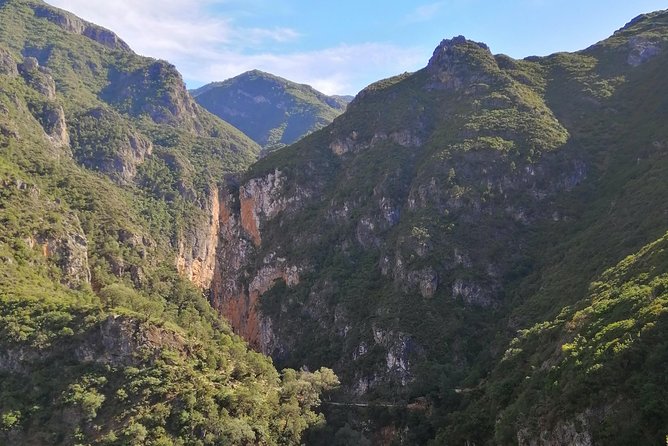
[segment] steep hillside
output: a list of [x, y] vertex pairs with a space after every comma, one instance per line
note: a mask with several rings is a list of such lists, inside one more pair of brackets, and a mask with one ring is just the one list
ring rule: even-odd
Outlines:
[[117, 35], [37, 0], [4, 0], [0, 2], [0, 272], [0, 444], [63, 445], [86, 444], [299, 444], [303, 429], [322, 420], [312, 409], [321, 391], [337, 384], [332, 371], [278, 373], [268, 358], [251, 351], [210, 308], [202, 291], [212, 281], [220, 220], [219, 191], [226, 175], [246, 169], [261, 149], [240, 132], [199, 107], [189, 95], [178, 72], [167, 62], [136, 56]]
[[[663, 444], [668, 433], [666, 364], [668, 167], [668, 11], [639, 16], [608, 39], [580, 52], [515, 60], [462, 37], [442, 41], [424, 69], [378, 82], [363, 90], [330, 125], [254, 163], [261, 147], [195, 103], [170, 63], [137, 56], [115, 34], [36, 0], [0, 0], [0, 299], [0, 443], [47, 445], [102, 444], [423, 444]], [[336, 387], [338, 378], [322, 365], [334, 368], [343, 385], [323, 407], [328, 423], [315, 410], [322, 392]], [[281, 367], [297, 367], [278, 373], [269, 359], [248, 349], [238, 335]], [[300, 110], [308, 110], [312, 91], [299, 89]], [[250, 95], [262, 102], [270, 96], [263, 90]]]
[[519, 331], [484, 384], [463, 399], [472, 405], [463, 413], [450, 413], [439, 438], [439, 443], [462, 442], [473, 438], [483, 443], [493, 436], [495, 444], [604, 444], [608, 445], [659, 444], [665, 441], [668, 380], [664, 371], [668, 358], [668, 249], [668, 235], [664, 235], [603, 273], [590, 283], [588, 292], [573, 305], [565, 306], [557, 316]]
[[344, 111], [349, 100], [345, 97], [335, 96], [328, 96], [307, 85], [298, 84], [264, 72], [254, 70], [225, 81], [208, 84], [192, 92], [197, 102], [212, 113], [235, 126], [267, 150], [279, 148], [295, 142], [306, 135], [329, 124]]
[[[612, 396], [631, 394], [641, 385], [660, 393], [652, 404], [665, 399], [665, 380], [656, 369], [666, 350], [647, 354], [665, 334], [665, 301], [640, 294], [634, 303], [620, 303], [619, 313], [611, 316], [588, 311], [588, 321], [568, 322], [575, 312], [613, 292], [589, 288], [597, 279], [623, 294], [628, 279], [602, 273], [666, 234], [668, 209], [667, 116], [668, 12], [640, 16], [606, 40], [583, 51], [522, 60], [492, 54], [485, 45], [459, 37], [441, 42], [425, 69], [379, 82], [363, 90], [331, 125], [254, 164], [238, 184], [232, 184], [220, 203], [231, 212], [221, 227], [223, 236], [211, 290], [211, 303], [229, 318], [236, 332], [282, 365], [332, 366], [345, 384], [338, 399], [370, 402], [371, 406], [331, 406], [343, 435], [373, 434], [375, 443], [423, 444], [436, 436], [439, 444], [508, 444], [561, 444], [582, 431], [583, 444], [624, 440], [640, 434], [651, 442], [663, 442], [668, 421], [660, 404], [648, 410], [644, 399], [635, 399], [636, 424], [612, 424], [604, 430], [595, 426], [606, 407], [615, 413], [611, 420], [625, 417]], [[624, 373], [615, 373], [617, 356], [586, 358], [594, 368], [613, 371], [606, 381], [611, 390], [604, 395], [581, 383], [562, 355], [539, 362], [553, 352], [595, 348], [608, 335], [595, 334], [611, 323], [615, 339], [635, 339], [645, 320], [651, 325], [648, 344], [638, 343], [640, 354]], [[574, 337], [558, 336], [541, 344], [542, 324], [582, 333], [586, 342], [569, 347]], [[551, 385], [538, 370], [536, 381], [517, 382], [526, 375], [524, 357], [535, 367], [556, 367]], [[654, 284], [650, 279], [665, 274], [665, 263], [639, 264], [655, 270], [638, 273], [639, 283]], [[572, 394], [563, 389], [574, 388], [584, 398], [576, 404], [563, 403]], [[546, 407], [540, 407], [540, 392], [552, 392]], [[315, 433], [311, 441], [332, 435], [337, 431]], [[649, 305], [652, 316], [642, 316]]]

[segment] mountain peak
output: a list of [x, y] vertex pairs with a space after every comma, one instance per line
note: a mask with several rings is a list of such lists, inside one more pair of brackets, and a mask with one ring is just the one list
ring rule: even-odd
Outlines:
[[443, 39], [437, 47], [435, 53], [440, 50], [451, 48], [457, 46], [472, 44], [489, 51], [489, 47], [485, 43], [473, 41], [469, 39], [462, 35], [454, 37], [450, 39]]
[[457, 56], [463, 55], [467, 54], [468, 50], [476, 50], [489, 54], [491, 57], [491, 52], [489, 48], [486, 44], [470, 40], [461, 35], [448, 39], [443, 39], [434, 51], [428, 65], [429, 66], [449, 64], [456, 61]]
[[325, 95], [308, 85], [296, 83], [281, 77], [257, 69], [253, 69], [225, 81], [208, 84], [192, 92], [197, 102], [209, 111], [235, 126], [267, 149], [274, 149], [294, 142], [305, 135], [323, 127], [330, 123], [345, 110], [348, 101], [344, 99]]
[[241, 74], [237, 77], [257, 76], [262, 77], [267, 77], [274, 78], [279, 77], [264, 71], [257, 69], [252, 69]]
[[428, 63], [427, 68], [437, 82], [431, 86], [435, 88], [457, 89], [474, 81], [478, 81], [494, 72], [498, 72], [498, 66], [489, 48], [486, 44], [469, 40], [460, 35], [451, 39], [444, 39], [436, 48]]

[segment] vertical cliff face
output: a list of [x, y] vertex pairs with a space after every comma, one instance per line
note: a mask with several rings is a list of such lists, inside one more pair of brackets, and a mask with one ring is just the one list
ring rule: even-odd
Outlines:
[[301, 268], [288, 263], [285, 258], [280, 258], [270, 251], [263, 259], [258, 257], [262, 247], [261, 226], [296, 200], [286, 201], [279, 198], [284, 178], [279, 170], [264, 177], [252, 180], [240, 187], [228, 186], [225, 190], [221, 190], [218, 205], [219, 225], [216, 232], [219, 236], [214, 262], [215, 268], [210, 288], [210, 299], [213, 306], [229, 320], [235, 331], [245, 339], [256, 349], [263, 352], [271, 352], [275, 347], [271, 320], [261, 313], [260, 298], [278, 282], [283, 281], [289, 288], [299, 284]]
[[[466, 332], [483, 330], [478, 312], [493, 312], [504, 304], [504, 280], [527, 256], [527, 244], [516, 242], [522, 232], [554, 217], [554, 200], [587, 179], [587, 166], [567, 147], [568, 132], [545, 104], [540, 92], [515, 80], [483, 45], [460, 38], [442, 41], [425, 70], [369, 87], [352, 102], [347, 111], [328, 128], [258, 163], [230, 196], [230, 219], [223, 233], [211, 297], [215, 305], [255, 347], [292, 366], [315, 365], [316, 360], [338, 366], [352, 392], [361, 395], [381, 386], [407, 388], [416, 378], [414, 367], [432, 354], [462, 370], [473, 360], [472, 348], [455, 340]], [[472, 320], [463, 324], [455, 320], [456, 311]], [[424, 314], [430, 315], [428, 325], [414, 323]]]
[[[441, 42], [425, 69], [370, 85], [331, 126], [259, 161], [221, 199], [221, 224], [211, 296], [212, 303], [255, 348], [271, 355], [281, 366], [332, 366], [341, 377], [348, 397], [404, 398], [432, 392], [434, 410], [449, 415], [486, 385], [482, 380], [500, 359], [516, 331], [540, 330], [541, 322], [572, 308], [598, 273], [653, 238], [665, 222], [665, 205], [657, 193], [665, 182], [665, 126], [658, 124], [664, 102], [639, 100], [644, 82], [655, 83], [666, 61], [662, 44], [654, 36], [632, 39], [623, 30], [608, 40], [583, 52], [522, 60], [492, 54], [486, 46], [460, 37]], [[508, 423], [497, 433], [502, 443], [539, 444], [592, 444], [597, 434], [578, 412], [536, 426]], [[617, 203], [627, 200], [629, 188], [655, 202], [643, 208], [643, 217], [622, 211]], [[459, 437], [455, 428], [442, 434], [453, 443], [487, 442], [468, 430]], [[487, 389], [493, 398], [510, 398], [502, 381]], [[650, 171], [659, 188], [642, 187], [636, 179]], [[638, 121], [628, 102], [649, 113]], [[548, 365], [535, 364], [535, 370], [549, 369]], [[628, 245], [620, 250], [614, 237]]]
[[213, 185], [209, 187], [209, 196], [203, 211], [203, 215], [198, 223], [187, 228], [185, 233], [180, 237], [176, 265], [179, 272], [200, 288], [207, 289], [211, 287], [216, 265], [216, 254], [221, 236], [220, 231], [221, 224], [226, 220], [225, 215], [226, 210], [221, 208], [220, 192], [217, 186]]
[[81, 35], [85, 36], [98, 43], [110, 49], [117, 49], [129, 52], [131, 51], [130, 47], [114, 33], [100, 26], [87, 22], [68, 12], [49, 7], [45, 5], [35, 4], [31, 5], [36, 17], [43, 18], [53, 23], [69, 33]]

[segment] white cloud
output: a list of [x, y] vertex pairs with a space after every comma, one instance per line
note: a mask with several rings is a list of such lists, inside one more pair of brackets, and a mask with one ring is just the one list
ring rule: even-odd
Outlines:
[[225, 3], [220, 0], [115, 0], [111, 2], [102, 2], [87, 0], [49, 0], [52, 5], [71, 11], [85, 19], [111, 29], [141, 54], [167, 59], [175, 51], [185, 53], [215, 46], [226, 45], [246, 46], [259, 45], [267, 41], [284, 42], [299, 37], [297, 32], [287, 28], [263, 29], [234, 26], [233, 17], [223, 17], [209, 13], [209, 6]]
[[411, 23], [425, 22], [430, 20], [434, 18], [440, 11], [443, 7], [445, 3], [444, 1], [437, 2], [421, 5], [411, 12], [406, 18], [406, 22]]
[[251, 28], [244, 31], [248, 34], [244, 37], [248, 41], [260, 44], [262, 41], [271, 40], [278, 42], [287, 42], [297, 40], [301, 35], [296, 31], [290, 28], [282, 28], [278, 27], [270, 29], [255, 28]]
[[[427, 52], [385, 44], [371, 43], [344, 45], [312, 51], [267, 51], [287, 42], [298, 42], [303, 36], [295, 29], [283, 27], [243, 27], [235, 23], [235, 14], [239, 17], [250, 13], [240, 9], [250, 5], [229, 0], [127, 0], [102, 1], [81, 0], [48, 0], [55, 6], [71, 11], [85, 19], [113, 30], [139, 54], [167, 60], [175, 64], [192, 87], [213, 81], [223, 80], [251, 69], [260, 69], [298, 82], [307, 83], [328, 94], [350, 94], [382, 76], [387, 76], [414, 69], [429, 56]], [[216, 5], [228, 10], [225, 17], [211, 12]]]
[[373, 74], [380, 72], [387, 76], [397, 74], [402, 70], [397, 67], [408, 67], [404, 69], [416, 69], [425, 59], [421, 51], [397, 47], [384, 44], [367, 43], [355, 45], [343, 45], [318, 51], [300, 52], [285, 54], [267, 54], [245, 55], [231, 52], [218, 54], [200, 67], [192, 67], [192, 71], [198, 79], [221, 80], [255, 68], [275, 74], [297, 82], [306, 83], [321, 91], [330, 94], [355, 93], [361, 87], [354, 83], [361, 81], [364, 85], [378, 79]]

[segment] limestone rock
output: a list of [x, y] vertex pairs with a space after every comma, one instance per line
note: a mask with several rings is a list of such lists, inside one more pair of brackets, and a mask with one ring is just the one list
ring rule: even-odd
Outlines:
[[130, 47], [114, 33], [106, 29], [83, 20], [68, 12], [59, 9], [44, 5], [34, 5], [33, 8], [37, 17], [43, 18], [55, 24], [68, 32], [75, 34], [83, 35], [111, 49], [127, 51], [131, 51]]
[[143, 359], [136, 353], [140, 351], [156, 356], [162, 349], [169, 349], [183, 354], [187, 354], [187, 347], [183, 338], [179, 335], [166, 329], [143, 323], [135, 319], [121, 316], [110, 316], [91, 329], [85, 338], [85, 342], [77, 346], [72, 355], [80, 362], [88, 362], [106, 365], [118, 366], [123, 365], [133, 365], [138, 363]]
[[418, 271], [411, 271], [408, 275], [407, 281], [413, 285], [417, 285], [421, 295], [425, 298], [433, 297], [438, 287], [438, 275], [431, 266]]
[[633, 67], [637, 67], [645, 63], [660, 54], [661, 50], [660, 46], [658, 44], [640, 36], [634, 36], [629, 39], [628, 45], [630, 50], [627, 59], [627, 63]]
[[201, 109], [188, 93], [182, 78], [175, 66], [165, 61], [159, 60], [130, 72], [115, 72], [110, 79], [110, 84], [102, 91], [102, 97], [110, 103], [135, 116], [147, 115], [156, 123], [160, 124], [177, 125], [199, 135], [206, 135], [198, 118]]
[[[399, 383], [402, 387], [408, 385], [413, 378], [411, 366], [415, 358], [421, 356], [423, 352], [422, 348], [416, 343], [412, 337], [404, 333], [396, 332], [373, 325], [372, 329], [373, 339], [376, 344], [382, 346], [385, 350], [385, 371], [381, 376], [384, 381]], [[376, 376], [376, 380], [380, 377]]]
[[239, 195], [240, 199], [241, 224], [246, 233], [251, 237], [257, 247], [261, 242], [261, 223], [274, 219], [280, 213], [288, 209], [296, 209], [304, 199], [310, 196], [310, 192], [300, 188], [293, 194], [285, 197], [286, 176], [277, 169], [261, 178], [252, 179], [240, 187]]
[[178, 246], [179, 250], [176, 262], [178, 271], [200, 288], [208, 290], [213, 280], [217, 250], [219, 242], [221, 222], [225, 220], [220, 202], [220, 192], [216, 186], [211, 186], [209, 190], [209, 198], [203, 210], [207, 216], [204, 220], [187, 228], [185, 233], [181, 235]]
[[458, 36], [452, 39], [445, 39], [436, 48], [427, 66], [427, 70], [431, 75], [432, 82], [428, 85], [428, 89], [459, 90], [477, 83], [488, 84], [494, 79], [494, 72], [498, 70], [498, 66], [487, 45], [469, 40], [462, 36]]
[[17, 64], [10, 52], [5, 49], [0, 47], [0, 75], [17, 76], [18, 72]]
[[111, 49], [116, 49], [126, 51], [132, 51], [130, 47], [112, 31], [96, 25], [88, 24], [81, 34]]
[[63, 108], [59, 105], [51, 103], [52, 104], [44, 104], [40, 113], [36, 117], [40, 122], [46, 134], [54, 145], [61, 147], [70, 145], [70, 138]]
[[[135, 178], [138, 168], [153, 151], [153, 145], [151, 141], [136, 130], [115, 112], [101, 107], [90, 110], [79, 116], [72, 127], [73, 139], [72, 144], [75, 155], [86, 167], [104, 172], [117, 182], [121, 184], [129, 183]], [[113, 127], [108, 123], [114, 123]]]
[[56, 96], [56, 86], [53, 78], [46, 68], [40, 66], [38, 60], [33, 57], [26, 57], [22, 63], [18, 66], [18, 70], [28, 85], [29, 85], [48, 99], [50, 100], [54, 100]]
[[575, 420], [565, 421], [560, 421], [551, 429], [544, 429], [537, 435], [531, 432], [527, 429], [520, 429], [517, 434], [518, 446], [559, 446], [563, 445], [580, 446], [592, 446], [593, 442], [589, 431], [587, 418], [584, 414], [580, 414]]
[[467, 305], [476, 305], [486, 307], [492, 305], [493, 301], [488, 288], [476, 282], [458, 279], [454, 281], [452, 288], [452, 294], [453, 298], [461, 298]]
[[90, 283], [91, 274], [88, 262], [88, 247], [87, 239], [81, 228], [78, 218], [74, 215], [71, 215], [67, 231], [63, 234], [57, 236], [51, 235], [36, 235], [35, 242], [40, 245], [44, 256], [53, 258], [62, 271], [64, 283], [73, 288], [77, 287], [84, 283]]

